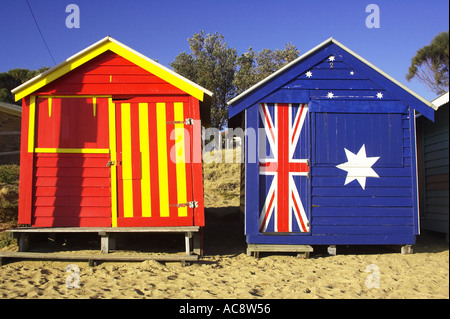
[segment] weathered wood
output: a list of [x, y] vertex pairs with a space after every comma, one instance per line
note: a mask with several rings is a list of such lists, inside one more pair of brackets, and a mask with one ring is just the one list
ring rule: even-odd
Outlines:
[[198, 255], [151, 255], [147, 254], [131, 255], [107, 254], [109, 255], [101, 254], [80, 254], [58, 253], [48, 253], [26, 252], [2, 252], [0, 255], [0, 262], [4, 263], [11, 259], [24, 259], [47, 260], [71, 260], [88, 261], [91, 265], [95, 265], [95, 261], [105, 261], [128, 262], [141, 262], [147, 260], [154, 260], [164, 262], [176, 261], [185, 262], [192, 262], [198, 260]]
[[30, 227], [7, 230], [7, 232], [14, 233], [96, 233], [94, 232], [101, 233], [149, 233], [160, 232], [164, 233], [177, 232], [198, 232], [200, 228], [199, 226], [175, 226], [171, 227], [57, 227], [53, 228], [41, 227]]
[[247, 251], [247, 255], [250, 256], [253, 254], [256, 258], [259, 258], [259, 252], [286, 252], [301, 253], [305, 253], [305, 258], [308, 258], [310, 252], [313, 252], [313, 248], [309, 245], [287, 245], [267, 244], [248, 244]]

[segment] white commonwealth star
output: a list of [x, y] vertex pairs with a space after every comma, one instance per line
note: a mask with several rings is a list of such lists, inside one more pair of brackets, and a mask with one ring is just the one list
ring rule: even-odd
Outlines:
[[383, 98], [383, 94], [380, 92], [379, 91], [376, 95], [378, 99], [382, 99]]
[[347, 176], [344, 185], [346, 185], [356, 179], [359, 183], [363, 189], [365, 189], [366, 179], [368, 177], [372, 177], [379, 178], [379, 175], [371, 168], [380, 157], [367, 157], [366, 154], [365, 145], [364, 143], [356, 155], [345, 148], [344, 148], [348, 162], [340, 164], [335, 167], [347, 171]]
[[332, 92], [328, 92], [327, 97], [327, 98], [331, 98], [330, 99], [334, 97], [334, 94]]
[[313, 72], [310, 71], [306, 72], [306, 77], [310, 78], [311, 76], [312, 78], [312, 73]]

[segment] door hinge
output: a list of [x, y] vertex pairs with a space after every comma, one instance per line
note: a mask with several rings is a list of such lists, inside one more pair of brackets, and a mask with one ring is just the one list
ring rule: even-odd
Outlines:
[[165, 123], [170, 124], [177, 124], [192, 125], [194, 124], [194, 120], [192, 118], [188, 118], [183, 121], [169, 121]]
[[170, 204], [169, 207], [175, 207], [179, 208], [184, 207], [194, 208], [198, 208], [198, 201], [191, 201], [186, 203]]

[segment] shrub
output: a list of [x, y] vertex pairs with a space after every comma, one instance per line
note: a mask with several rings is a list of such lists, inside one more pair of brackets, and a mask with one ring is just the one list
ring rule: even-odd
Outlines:
[[0, 168], [0, 183], [13, 184], [18, 183], [19, 177], [19, 166], [17, 165], [1, 165]]

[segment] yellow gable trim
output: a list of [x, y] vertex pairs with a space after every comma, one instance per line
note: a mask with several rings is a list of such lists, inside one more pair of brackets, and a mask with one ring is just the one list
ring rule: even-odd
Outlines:
[[23, 84], [11, 91], [15, 94], [15, 100], [17, 101], [29, 95], [39, 89], [78, 67], [98, 56], [108, 50], [110, 50], [162, 79], [203, 102], [204, 92], [212, 96], [212, 93], [200, 87], [194, 83], [144, 56], [133, 50], [123, 45], [109, 37], [108, 37], [75, 55], [62, 63]]

